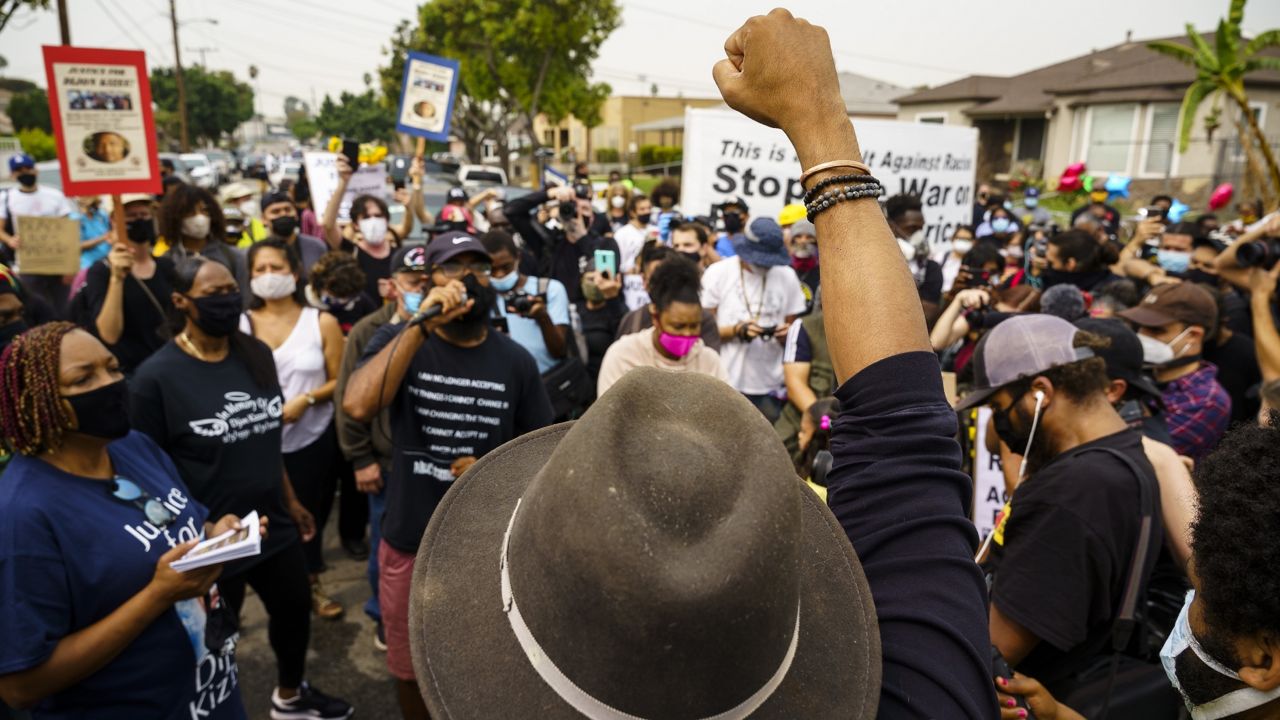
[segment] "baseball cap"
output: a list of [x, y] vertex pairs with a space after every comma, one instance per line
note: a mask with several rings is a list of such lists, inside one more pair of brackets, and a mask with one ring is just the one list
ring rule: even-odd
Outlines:
[[591, 186], [588, 184], [579, 182], [573, 185], [575, 196], [579, 199], [586, 199], [588, 200], [592, 198], [593, 192]]
[[1035, 187], [1028, 187], [1024, 193], [1024, 197], [1029, 198], [1036, 198], [1040, 197], [1040, 190]]
[[739, 196], [727, 196], [718, 204], [714, 207], [723, 213], [724, 208], [731, 205], [740, 208], [743, 213], [750, 213], [749, 208], [746, 202]]
[[792, 203], [783, 207], [778, 216], [778, 224], [784, 227], [790, 226], [799, 221], [806, 219], [807, 213], [805, 206], [800, 203]]
[[399, 248], [392, 256], [390, 267], [392, 273], [404, 271], [415, 271], [419, 272], [428, 270], [427, 255], [427, 247], [422, 245], [413, 245]]
[[480, 241], [468, 234], [454, 231], [441, 234], [432, 240], [426, 247], [426, 263], [428, 267], [434, 267], [464, 253], [476, 253], [488, 259], [490, 255]]
[[33, 157], [24, 153], [19, 153], [10, 157], [8, 164], [11, 173], [23, 168], [30, 168], [35, 166], [35, 161]]
[[269, 206], [280, 203], [294, 204], [293, 200], [285, 193], [281, 192], [272, 192], [262, 197], [260, 201], [260, 209], [265, 212]]
[[1105, 360], [1108, 378], [1125, 380], [1130, 386], [1135, 387], [1155, 398], [1161, 398], [1162, 394], [1151, 379], [1143, 373], [1144, 353], [1142, 344], [1138, 336], [1121, 320], [1114, 318], [1082, 318], [1074, 324], [1080, 329], [1110, 340], [1108, 347], [1095, 350], [1095, 354]]
[[467, 193], [463, 188], [457, 187], [452, 187], [448, 190], [446, 198], [448, 202], [459, 201], [466, 202], [469, 198]]
[[1150, 291], [1140, 302], [1138, 306], [1119, 312], [1119, 316], [1140, 326], [1149, 327], [1161, 327], [1177, 322], [1204, 327], [1207, 335], [1215, 332], [1218, 316], [1217, 302], [1210, 291], [1194, 283], [1184, 282], [1158, 286]]
[[999, 324], [980, 340], [973, 355], [975, 389], [961, 399], [956, 406], [956, 410], [965, 410], [983, 403], [1004, 386], [1021, 379], [1035, 376], [1056, 367], [1077, 362], [1095, 356], [1090, 348], [1075, 348], [1074, 342], [1079, 329], [1062, 318], [1041, 314], [1029, 314], [1011, 318]]

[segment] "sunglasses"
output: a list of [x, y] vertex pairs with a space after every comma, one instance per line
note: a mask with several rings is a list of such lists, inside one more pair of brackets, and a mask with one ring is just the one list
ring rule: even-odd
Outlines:
[[176, 520], [177, 516], [171, 511], [158, 499], [145, 493], [133, 482], [117, 475], [112, 481], [109, 486], [112, 497], [135, 506], [141, 509], [149, 522], [159, 528], [165, 528]]

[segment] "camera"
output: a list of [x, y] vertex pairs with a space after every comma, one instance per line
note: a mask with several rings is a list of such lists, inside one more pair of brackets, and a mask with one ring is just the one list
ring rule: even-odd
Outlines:
[[559, 203], [559, 217], [562, 223], [567, 223], [576, 217], [577, 213], [577, 204], [573, 200]]
[[959, 272], [965, 275], [969, 278], [963, 287], [985, 287], [993, 285], [991, 272], [966, 265], [962, 265]]
[[510, 293], [505, 296], [506, 303], [509, 310], [521, 316], [528, 316], [534, 304], [540, 301], [545, 302], [545, 296], [528, 293], [522, 290], [518, 290]]
[[773, 339], [774, 336], [777, 330], [777, 325], [772, 326], [762, 327], [759, 337], [763, 339]]
[[1280, 260], [1280, 238], [1268, 237], [1256, 242], [1249, 243], [1242, 245], [1237, 252], [1237, 262], [1242, 267], [1257, 267], [1270, 272]]
[[1142, 219], [1155, 219], [1164, 220], [1166, 217], [1166, 211], [1160, 207], [1153, 206], [1139, 209], [1138, 214]]

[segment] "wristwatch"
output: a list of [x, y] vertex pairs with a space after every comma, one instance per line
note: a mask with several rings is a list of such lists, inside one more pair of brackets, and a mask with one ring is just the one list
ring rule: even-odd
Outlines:
[[311, 392], [307, 392], [305, 395], [307, 402], [308, 406], [314, 406], [318, 400], [316, 398]]

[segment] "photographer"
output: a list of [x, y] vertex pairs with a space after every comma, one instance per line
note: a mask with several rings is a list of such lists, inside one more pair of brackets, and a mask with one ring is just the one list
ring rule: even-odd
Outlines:
[[[535, 259], [537, 275], [559, 281], [566, 290], [570, 301], [575, 302], [583, 298], [580, 283], [582, 274], [587, 271], [596, 250], [612, 250], [617, 258], [622, 258], [617, 243], [593, 230], [595, 215], [591, 202], [591, 189], [582, 184], [575, 188], [561, 187], [533, 192], [510, 201], [504, 207], [505, 215]], [[532, 215], [548, 200], [558, 203], [556, 210], [544, 221], [535, 219]]]
[[537, 360], [539, 371], [544, 373], [556, 366], [567, 354], [566, 341], [570, 328], [569, 306], [566, 288], [558, 281], [524, 275], [517, 268], [518, 250], [509, 234], [492, 230], [479, 239], [490, 255], [492, 266], [490, 285], [498, 294], [494, 314], [505, 321], [508, 335], [527, 350]]

